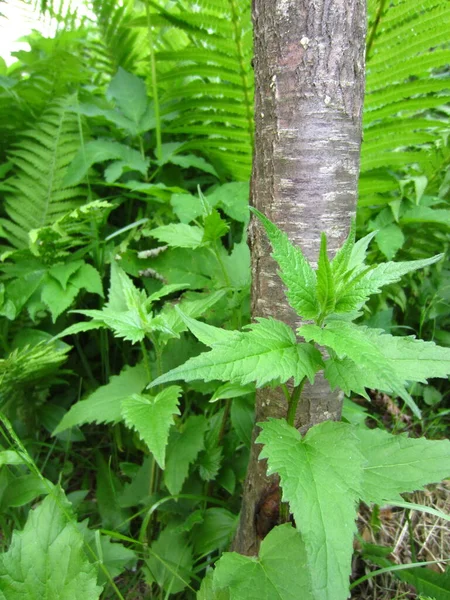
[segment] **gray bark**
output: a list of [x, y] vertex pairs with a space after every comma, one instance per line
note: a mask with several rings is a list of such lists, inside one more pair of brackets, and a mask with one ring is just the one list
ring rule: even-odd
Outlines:
[[[327, 233], [331, 256], [344, 240], [356, 209], [364, 83], [364, 50], [366, 25], [365, 0], [253, 0], [256, 93], [255, 106], [255, 149], [252, 179], [252, 204], [285, 231], [293, 243], [298, 244], [315, 267], [317, 262], [321, 230]], [[276, 519], [276, 480], [267, 477], [265, 461], [257, 461], [261, 446], [253, 444], [243, 499], [240, 525], [232, 549], [247, 555], [257, 554], [264, 527], [270, 528], [271, 514]], [[275, 317], [294, 327], [299, 325], [299, 319], [287, 303], [267, 239], [261, 227], [252, 221], [250, 237], [252, 253], [252, 316]], [[340, 418], [341, 398], [330, 393], [327, 382], [321, 377], [314, 386], [305, 388], [297, 414], [297, 426], [303, 432], [320, 421]], [[257, 394], [256, 422], [287, 416], [287, 404], [283, 396], [275, 390], [262, 390]], [[253, 441], [259, 430], [255, 427]]]

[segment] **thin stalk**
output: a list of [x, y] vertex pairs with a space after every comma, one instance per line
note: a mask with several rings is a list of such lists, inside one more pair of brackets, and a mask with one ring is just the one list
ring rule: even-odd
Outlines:
[[304, 377], [298, 386], [294, 388], [294, 389], [290, 398], [287, 416], [286, 420], [289, 425], [294, 426], [295, 424], [295, 418], [299, 400], [305, 383], [306, 381], [306, 377]]
[[217, 247], [217, 243], [214, 243], [214, 244], [211, 249], [222, 271], [225, 283], [227, 287], [231, 287], [231, 283], [227, 272]]
[[385, 8], [386, 0], [380, 0], [374, 23], [370, 32], [366, 47], [366, 59], [368, 58], [374, 41], [375, 36]]
[[146, 0], [145, 3], [147, 22], [147, 32], [150, 55], [150, 63], [152, 83], [152, 90], [154, 106], [155, 120], [156, 124], [155, 128], [156, 134], [156, 156], [159, 161], [162, 157], [162, 142], [161, 125], [160, 114], [159, 99], [157, 87], [157, 82], [156, 65], [154, 47], [154, 42], [152, 29], [151, 16], [149, 8], [148, 1]]
[[145, 341], [141, 339], [140, 345], [143, 358], [144, 364], [149, 381], [151, 381], [152, 377], [149, 358], [147, 349], [145, 345]]

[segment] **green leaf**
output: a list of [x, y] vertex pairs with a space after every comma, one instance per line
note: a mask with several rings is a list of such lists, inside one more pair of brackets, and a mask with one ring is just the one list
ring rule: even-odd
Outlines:
[[343, 245], [338, 249], [334, 258], [331, 264], [334, 280], [336, 283], [346, 271], [355, 245], [356, 225], [356, 220], [352, 219], [350, 231]]
[[275, 527], [262, 542], [260, 551], [259, 558], [248, 557], [235, 553], [225, 553], [216, 564], [212, 588], [216, 594], [223, 590], [228, 590], [230, 594], [230, 600], [313, 600], [304, 543], [299, 533], [289, 524]]
[[97, 503], [98, 511], [100, 515], [102, 526], [106, 529], [115, 529], [123, 531], [127, 524], [127, 519], [130, 513], [122, 507], [119, 500], [122, 493], [122, 485], [119, 479], [112, 469], [110, 464], [106, 462], [101, 454], [97, 452], [96, 469], [96, 491], [95, 496]]
[[197, 196], [185, 193], [181, 194], [173, 194], [170, 201], [174, 212], [181, 222], [181, 223], [188, 224], [203, 214], [203, 210], [200, 202]]
[[103, 297], [103, 289], [102, 280], [98, 271], [92, 265], [84, 263], [70, 280], [70, 283], [80, 289], [82, 288], [88, 291], [88, 292], [97, 294]]
[[405, 241], [405, 237], [399, 226], [395, 224], [391, 224], [378, 231], [375, 238], [379, 248], [389, 261], [394, 257], [397, 252], [403, 245]]
[[44, 282], [41, 298], [49, 309], [52, 316], [53, 322], [67, 309], [72, 305], [79, 292], [79, 288], [69, 283], [65, 289], [54, 279], [48, 277]]
[[69, 428], [87, 423], [113, 423], [121, 420], [121, 404], [123, 400], [135, 393], [140, 393], [148, 382], [148, 376], [145, 368], [143, 364], [139, 364], [133, 367], [125, 366], [119, 375], [111, 376], [110, 380], [107, 385], [101, 386], [85, 399], [78, 402], [71, 407], [69, 411], [63, 418], [53, 433], [55, 435]]
[[331, 390], [338, 388], [343, 391], [346, 396], [350, 396], [351, 392], [361, 395], [368, 400], [370, 400], [365, 388], [379, 389], [380, 383], [375, 376], [363, 368], [358, 367], [352, 360], [346, 357], [342, 358], [333, 356], [325, 360], [325, 367], [324, 374], [330, 385]]
[[413, 439], [403, 435], [393, 435], [379, 429], [370, 430], [357, 428], [354, 433], [360, 441], [360, 449], [365, 458], [365, 462], [363, 466], [362, 500], [367, 503], [373, 502], [377, 504], [382, 504], [386, 501], [401, 499], [398, 494], [405, 492], [415, 491], [430, 483], [438, 482], [450, 475], [450, 440], [429, 441], [424, 438]]
[[330, 262], [327, 253], [327, 240], [326, 235], [322, 232], [317, 274], [317, 297], [320, 307], [320, 312], [322, 316], [325, 316], [332, 312], [335, 304], [334, 278]]
[[187, 477], [189, 472], [189, 467], [196, 459], [200, 451], [204, 449], [204, 438], [208, 425], [206, 418], [202, 415], [191, 415], [186, 421], [181, 431], [172, 430], [170, 434], [167, 448], [166, 461], [166, 466], [164, 472], [164, 482], [169, 491], [172, 495], [176, 495], [181, 492], [183, 484]]
[[118, 71], [112, 79], [108, 88], [108, 96], [112, 97], [116, 102], [117, 106], [121, 111], [132, 123], [135, 127], [137, 133], [139, 130], [139, 125], [147, 109], [148, 102], [147, 93], [144, 80], [130, 73], [119, 67]]
[[80, 268], [85, 263], [82, 261], [73, 261], [75, 262], [61, 263], [54, 265], [50, 268], [48, 273], [51, 277], [55, 279], [59, 282], [63, 289], [65, 289], [69, 280]]
[[73, 520], [70, 505], [60, 488], [55, 487], [39, 507], [30, 512], [24, 529], [20, 532], [14, 531], [9, 551], [0, 556], [0, 600], [21, 600], [35, 598], [46, 598], [46, 600], [97, 600], [102, 590], [96, 585], [97, 576], [96, 567], [89, 563], [83, 548], [83, 539]]
[[222, 237], [228, 232], [229, 228], [228, 224], [221, 218], [219, 213], [217, 210], [213, 209], [210, 214], [206, 215], [203, 220], [204, 232], [202, 240], [203, 243], [212, 242], [218, 240]]
[[355, 243], [351, 251], [350, 258], [347, 266], [348, 272], [357, 267], [361, 267], [365, 262], [368, 247], [370, 243], [375, 236], [377, 232], [373, 231], [362, 238]]
[[262, 223], [272, 245], [273, 249], [273, 257], [277, 262], [281, 269], [280, 277], [288, 289], [286, 293], [287, 298], [290, 304], [299, 315], [306, 319], [314, 319], [318, 317], [319, 311], [319, 305], [315, 294], [316, 288], [316, 275], [306, 259], [300, 249], [295, 247], [289, 240], [286, 234], [281, 231], [273, 224], [261, 213], [255, 209], [251, 207], [252, 212], [257, 216]]
[[218, 187], [206, 197], [207, 201], [214, 206], [220, 206], [225, 213], [234, 220], [244, 223], [248, 223], [249, 219], [249, 186], [248, 182], [230, 182]]
[[[331, 321], [323, 328], [313, 325], [302, 326], [298, 331], [307, 340], [313, 340], [322, 345], [327, 346], [333, 350], [339, 359], [346, 357], [355, 363], [357, 367], [351, 369], [345, 384], [347, 388], [351, 381], [359, 387], [353, 391], [360, 393], [362, 387], [375, 387], [384, 391], [396, 393], [409, 405], [416, 415], [420, 417], [420, 411], [405, 388], [406, 374], [419, 378], [423, 370], [418, 367], [416, 375], [407, 372], [406, 366], [402, 365], [402, 357], [396, 355], [397, 340], [401, 340], [406, 338], [396, 338], [379, 330], [374, 330], [343, 321]], [[333, 385], [340, 384], [335, 369], [332, 375]], [[340, 368], [338, 363], [334, 363], [336, 368]], [[426, 343], [420, 341], [419, 346]], [[424, 367], [428, 366], [425, 359]], [[418, 358], [421, 354], [415, 353]], [[450, 365], [447, 362], [447, 370]]]
[[202, 522], [193, 529], [192, 538], [195, 554], [200, 556], [204, 556], [218, 550], [222, 550], [230, 544], [238, 523], [238, 516], [223, 508], [210, 508], [204, 511]]
[[223, 450], [221, 446], [212, 446], [211, 444], [207, 445], [205, 451], [201, 453], [198, 459], [199, 471], [200, 477], [207, 482], [215, 480], [221, 468], [223, 455]]
[[184, 155], [174, 154], [166, 161], [186, 169], [195, 168], [218, 177], [219, 177], [214, 167], [203, 158], [192, 154]]
[[146, 562], [149, 573], [148, 582], [155, 581], [162, 589], [169, 593], [174, 594], [180, 592], [189, 584], [193, 565], [193, 561], [192, 550], [185, 535], [166, 527], [161, 533], [157, 541], [152, 544], [149, 550], [150, 556]]
[[349, 580], [353, 547], [353, 536], [356, 531], [356, 504], [361, 494], [361, 477], [363, 457], [358, 448], [358, 440], [352, 433], [352, 427], [344, 423], [324, 422], [310, 429], [303, 440], [298, 431], [282, 420], [273, 419], [258, 424], [263, 431], [255, 442], [265, 444], [259, 458], [268, 458], [268, 474], [279, 473], [284, 501], [288, 501], [305, 546], [312, 580], [313, 595], [316, 600], [344, 600], [348, 597]]
[[[249, 331], [241, 332], [230, 332], [202, 324], [195, 323], [193, 334], [201, 333], [198, 337], [202, 342], [212, 345], [212, 350], [190, 359], [185, 363], [153, 381], [150, 386], [179, 379], [190, 381], [197, 379], [230, 381], [245, 385], [255, 380], [257, 388], [274, 381], [283, 383], [293, 377], [296, 386], [306, 376], [312, 381], [316, 372], [323, 366], [321, 355], [311, 344], [297, 344], [295, 336], [291, 329], [282, 322], [271, 319], [258, 319], [258, 322], [248, 326]], [[188, 322], [191, 329], [191, 319]]]
[[417, 260], [405, 262], [395, 262], [380, 263], [376, 267], [363, 269], [363, 267], [355, 271], [351, 279], [336, 292], [336, 304], [335, 311], [338, 313], [344, 313], [359, 309], [368, 299], [372, 295], [380, 292], [382, 287], [396, 282], [400, 280], [402, 276], [412, 271], [423, 268], [437, 262], [442, 259], [443, 253], [427, 259]]
[[0, 506], [3, 511], [10, 507], [18, 507], [23, 506], [31, 502], [41, 495], [49, 493], [53, 486], [50, 481], [44, 480], [32, 472], [27, 474], [12, 478], [7, 485], [3, 492]]
[[255, 419], [255, 405], [254, 394], [251, 397], [247, 396], [234, 399], [231, 406], [230, 416], [232, 425], [240, 439], [249, 449], [251, 446], [252, 433]]
[[219, 401], [217, 400], [225, 399], [236, 398], [250, 394], [254, 394], [255, 390], [254, 385], [250, 384], [243, 386], [233, 383], [228, 382], [218, 387], [214, 393], [210, 401], [212, 403]]
[[161, 469], [165, 468], [165, 454], [170, 428], [173, 423], [173, 414], [181, 414], [178, 407], [179, 399], [182, 391], [179, 386], [171, 386], [158, 393], [155, 397], [136, 394], [122, 401], [122, 416], [128, 427], [133, 428], [138, 432], [141, 438], [147, 445]]
[[153, 229], [150, 233], [151, 236], [168, 245], [175, 248], [190, 248], [194, 249], [199, 247], [202, 243], [204, 233], [203, 229], [197, 226], [192, 226], [182, 223], [175, 223], [163, 226]]
[[115, 181], [121, 174], [125, 166], [129, 170], [137, 171], [146, 176], [148, 165], [148, 159], [143, 158], [139, 152], [128, 146], [114, 141], [103, 139], [98, 139], [88, 142], [78, 151], [68, 169], [63, 183], [67, 186], [76, 185], [84, 179], [92, 165], [110, 160], [116, 160], [120, 161], [120, 168], [109, 182]]
[[227, 589], [216, 591], [213, 588], [213, 582], [214, 572], [210, 570], [203, 579], [201, 585], [200, 589], [196, 595], [197, 600], [230, 600], [229, 590]]
[[[88, 527], [88, 519], [78, 524], [78, 528], [85, 541], [95, 553], [95, 555], [89, 553], [88, 557], [91, 563], [99, 565], [100, 563], [106, 570], [111, 578], [116, 578], [123, 572], [126, 567], [130, 568], [134, 566], [137, 560], [136, 554], [130, 549], [117, 542], [112, 542], [111, 537], [106, 535], [100, 535], [98, 530], [90, 530]], [[101, 568], [98, 568], [98, 582], [101, 586], [107, 583], [109, 579]]]

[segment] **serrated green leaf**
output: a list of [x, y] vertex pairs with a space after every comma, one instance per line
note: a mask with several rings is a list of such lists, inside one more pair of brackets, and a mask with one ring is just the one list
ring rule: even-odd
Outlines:
[[174, 212], [180, 221], [181, 223], [188, 224], [203, 214], [203, 210], [198, 197], [187, 193], [183, 193], [181, 194], [173, 194], [170, 201]]
[[49, 269], [49, 275], [53, 278], [57, 280], [64, 289], [65, 289], [69, 280], [80, 268], [84, 264], [83, 261], [73, 261], [75, 262], [62, 263], [54, 265]]
[[204, 449], [204, 438], [208, 425], [206, 418], [202, 415], [192, 415], [187, 419], [182, 431], [171, 431], [167, 448], [166, 463], [164, 474], [164, 482], [169, 491], [172, 495], [176, 495], [180, 493], [184, 482], [188, 475], [189, 467], [196, 459], [200, 451]]
[[420, 417], [420, 411], [405, 388], [406, 377], [401, 368], [397, 369], [395, 360], [388, 356], [390, 343], [395, 349], [395, 342], [391, 339], [403, 339], [394, 337], [379, 330], [374, 330], [343, 321], [330, 321], [325, 327], [321, 328], [315, 325], [306, 325], [299, 328], [299, 334], [305, 337], [307, 341], [313, 340], [322, 345], [327, 346], [333, 350], [339, 359], [347, 357], [357, 365], [357, 369], [352, 369], [351, 377], [353, 381], [357, 380], [358, 386], [372, 387], [376, 383], [376, 388], [389, 392], [394, 392], [404, 400], [418, 417]]
[[338, 313], [350, 312], [354, 310], [358, 310], [368, 299], [372, 295], [381, 291], [382, 287], [396, 282], [400, 280], [402, 276], [412, 271], [423, 268], [437, 262], [442, 258], [443, 253], [427, 259], [417, 260], [405, 262], [393, 262], [381, 263], [372, 268], [366, 269], [356, 270], [349, 281], [336, 292], [336, 304], [335, 311]]
[[83, 548], [83, 538], [72, 519], [71, 507], [60, 488], [55, 488], [47, 497], [38, 508], [31, 511], [23, 531], [14, 533], [9, 551], [0, 556], [0, 599], [5, 600], [20, 600], [35, 598], [45, 598], [49, 600], [97, 600], [102, 589], [97, 585], [97, 568], [89, 563]]
[[99, 272], [92, 265], [84, 263], [70, 279], [70, 283], [80, 289], [84, 289], [91, 293], [95, 293], [103, 297], [103, 290], [102, 281]]
[[222, 237], [228, 232], [229, 228], [228, 224], [221, 218], [219, 213], [217, 210], [213, 209], [210, 213], [204, 217], [203, 222], [204, 231], [203, 236], [202, 242], [206, 243], [209, 242], [213, 242], [220, 239]]
[[362, 238], [355, 243], [352, 249], [349, 261], [347, 266], [348, 270], [352, 270], [361, 266], [365, 263], [367, 249], [370, 243], [375, 236], [377, 232], [373, 231]]
[[249, 217], [249, 186], [248, 182], [230, 182], [218, 187], [210, 194], [206, 198], [211, 205], [221, 207], [225, 213], [233, 219], [244, 223], [248, 223]]
[[222, 462], [223, 454], [223, 450], [221, 446], [212, 446], [211, 444], [207, 446], [206, 451], [202, 452], [198, 458], [199, 472], [201, 478], [207, 482], [215, 480], [219, 472]]
[[67, 285], [65, 289], [64, 289], [59, 282], [52, 278], [48, 277], [44, 282], [41, 298], [50, 311], [53, 322], [68, 308], [71, 306], [79, 292], [79, 288], [69, 283]]
[[325, 360], [325, 367], [324, 374], [330, 385], [331, 390], [338, 388], [343, 391], [345, 395], [349, 396], [352, 392], [360, 395], [369, 400], [366, 388], [372, 388], [379, 389], [379, 385], [376, 378], [371, 373], [364, 369], [357, 366], [353, 361], [346, 357], [340, 358], [334, 356]]
[[180, 396], [182, 391], [179, 386], [170, 386], [154, 396], [135, 394], [128, 398], [122, 401], [121, 413], [124, 420], [128, 427], [133, 428], [138, 432], [141, 438], [147, 445], [161, 469], [165, 468], [165, 455], [169, 434], [169, 430], [173, 422], [173, 414], [180, 414], [178, 406]]
[[173, 224], [158, 227], [150, 231], [150, 235], [158, 240], [174, 248], [189, 248], [194, 249], [200, 247], [203, 241], [204, 231], [201, 227], [188, 225], [183, 223], [171, 223]]
[[398, 494], [422, 489], [425, 484], [438, 482], [450, 475], [450, 440], [427, 440], [423, 438], [413, 439], [403, 435], [393, 435], [379, 429], [370, 430], [357, 428], [354, 433], [360, 441], [360, 449], [365, 459], [363, 467], [362, 500], [367, 503], [383, 504], [385, 501], [402, 499]]
[[327, 253], [327, 240], [326, 235], [322, 232], [317, 273], [317, 286], [316, 293], [320, 308], [320, 314], [322, 317], [330, 314], [333, 310], [335, 303], [335, 291], [334, 278], [330, 262]]
[[364, 334], [372, 340], [383, 355], [390, 363], [400, 378], [404, 381], [413, 381], [425, 383], [428, 378], [446, 378], [450, 373], [450, 348], [438, 346], [433, 342], [427, 342], [411, 336], [404, 337], [387, 334], [380, 330], [365, 328]]
[[353, 547], [353, 536], [355, 532], [356, 503], [361, 495], [361, 478], [363, 457], [358, 448], [358, 438], [352, 434], [352, 427], [344, 423], [324, 422], [310, 429], [303, 440], [297, 430], [282, 420], [272, 420], [257, 424], [263, 429], [256, 442], [264, 445], [259, 458], [268, 458], [268, 474], [279, 473], [284, 501], [288, 501], [305, 545], [312, 581], [313, 597], [317, 600], [344, 600], [348, 597], [349, 580]]
[[273, 248], [273, 257], [277, 262], [281, 269], [280, 277], [288, 289], [286, 293], [287, 298], [290, 304], [299, 315], [306, 319], [316, 319], [319, 313], [319, 305], [315, 294], [316, 286], [316, 275], [306, 259], [300, 249], [295, 247], [289, 240], [286, 234], [281, 231], [273, 224], [261, 213], [255, 209], [251, 208], [252, 212], [256, 215], [263, 225], [265, 229]]
[[355, 244], [356, 226], [356, 220], [352, 219], [350, 230], [345, 242], [337, 251], [335, 256], [331, 264], [334, 280], [336, 283], [339, 279], [347, 269]]
[[[190, 381], [197, 379], [230, 381], [245, 385], [253, 381], [260, 387], [269, 382], [276, 381], [283, 383], [293, 377], [296, 386], [306, 376], [312, 381], [316, 372], [324, 365], [319, 351], [309, 344], [298, 344], [292, 330], [282, 322], [271, 319], [259, 319], [257, 323], [248, 326], [249, 331], [241, 332], [226, 332], [201, 323], [201, 341], [209, 340], [212, 350], [190, 359], [184, 364], [152, 381], [151, 386], [179, 379]], [[212, 341], [215, 336], [220, 338], [219, 342]], [[196, 330], [200, 329], [197, 323]]]
[[187, 540], [186, 535], [177, 532], [169, 528], [165, 528], [161, 533], [157, 541], [152, 544], [150, 548], [150, 557], [145, 561], [149, 572], [148, 581], [155, 582], [168, 593], [173, 594], [180, 592], [189, 584], [191, 577], [191, 572], [193, 565], [193, 560], [192, 549]]
[[[259, 558], [248, 557], [235, 553], [224, 553], [216, 564], [212, 585], [213, 591], [217, 594], [223, 590], [229, 591], [230, 600], [314, 600], [308, 569], [305, 548], [300, 534], [289, 524], [275, 527], [262, 542]], [[222, 598], [218, 594], [215, 598]]]
[[72, 406], [53, 433], [55, 435], [69, 428], [87, 423], [113, 423], [121, 420], [121, 401], [135, 393], [140, 393], [148, 382], [148, 376], [145, 368], [143, 364], [139, 364], [133, 367], [125, 366], [119, 375], [112, 376], [108, 384], [101, 386], [85, 399], [78, 402]]

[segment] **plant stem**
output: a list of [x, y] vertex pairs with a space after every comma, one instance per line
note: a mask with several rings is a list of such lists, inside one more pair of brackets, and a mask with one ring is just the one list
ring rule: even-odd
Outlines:
[[147, 349], [145, 345], [145, 341], [141, 340], [140, 344], [141, 350], [143, 357], [144, 364], [149, 381], [151, 381], [152, 377], [148, 353]]
[[289, 425], [294, 426], [295, 424], [295, 418], [298, 404], [304, 385], [306, 381], [306, 377], [304, 377], [298, 386], [294, 388], [294, 389], [290, 398], [289, 403], [288, 411], [286, 420]]
[[147, 31], [150, 55], [150, 61], [152, 84], [152, 89], [154, 106], [155, 120], [156, 124], [155, 128], [156, 134], [156, 156], [159, 161], [162, 157], [162, 142], [161, 125], [160, 114], [159, 99], [157, 85], [157, 80], [156, 67], [153, 36], [151, 18], [148, 1], [145, 1], [145, 5], [147, 21]]
[[374, 40], [384, 9], [387, 0], [379, 0], [379, 4], [374, 23], [370, 32], [367, 43], [366, 50], [366, 58], [368, 58], [373, 44]]
[[231, 283], [227, 272], [224, 264], [220, 255], [220, 253], [217, 248], [217, 243], [214, 243], [214, 244], [211, 249], [222, 271], [226, 287], [231, 287]]

